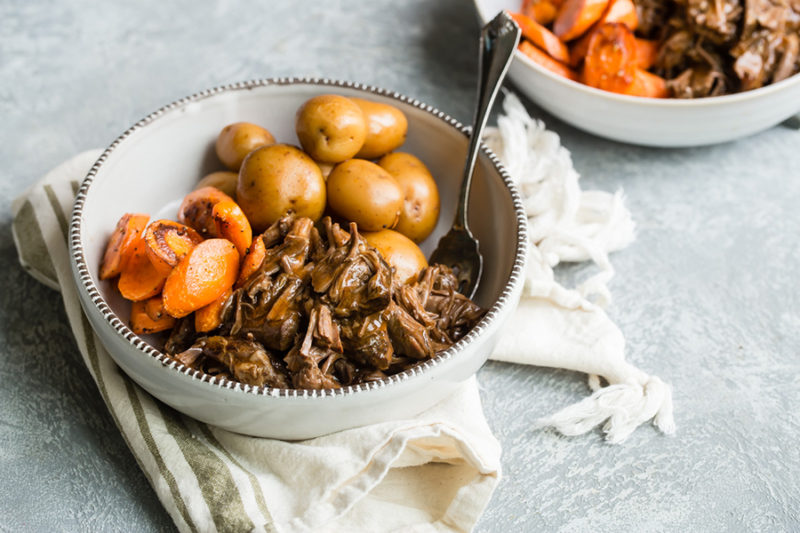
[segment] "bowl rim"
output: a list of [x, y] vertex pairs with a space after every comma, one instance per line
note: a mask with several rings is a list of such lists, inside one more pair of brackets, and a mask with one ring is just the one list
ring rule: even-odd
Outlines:
[[[683, 98], [654, 98], [626, 95], [598, 89], [556, 74], [539, 65], [517, 49], [513, 55], [524, 65], [560, 84], [565, 87], [576, 89], [588, 94], [614, 101], [668, 108], [690, 108], [734, 104], [746, 100], [758, 98], [800, 83], [800, 72], [778, 82], [763, 86], [756, 89], [723, 95], [689, 99]], [[473, 0], [476, 11], [481, 24], [485, 24], [489, 21], [484, 16], [483, 2], [479, 0]]]
[[497, 156], [482, 141], [481, 149], [499, 175], [511, 197], [517, 224], [515, 256], [511, 271], [501, 293], [484, 316], [465, 336], [443, 352], [408, 369], [380, 380], [334, 389], [288, 389], [247, 385], [227, 378], [209, 375], [184, 365], [148, 343], [129, 328], [116, 314], [104, 299], [90, 273], [83, 249], [83, 210], [91, 187], [98, 173], [114, 150], [130, 136], [165, 116], [177, 113], [186, 106], [218, 95], [250, 90], [261, 87], [307, 85], [355, 90], [396, 100], [434, 116], [468, 138], [470, 129], [447, 114], [429, 105], [395, 91], [351, 81], [311, 77], [281, 77], [256, 79], [216, 86], [181, 98], [165, 105], [136, 122], [115, 139], [102, 153], [84, 178], [75, 197], [69, 228], [69, 247], [71, 265], [76, 278], [81, 281], [77, 285], [97, 309], [114, 332], [136, 350], [158, 361], [177, 376], [184, 375], [214, 389], [238, 391], [251, 395], [313, 399], [335, 396], [345, 396], [383, 389], [392, 385], [402, 383], [452, 359], [467, 346], [486, 332], [508, 306], [514, 304], [514, 295], [524, 282], [524, 270], [528, 247], [527, 216], [519, 193], [512, 178]]

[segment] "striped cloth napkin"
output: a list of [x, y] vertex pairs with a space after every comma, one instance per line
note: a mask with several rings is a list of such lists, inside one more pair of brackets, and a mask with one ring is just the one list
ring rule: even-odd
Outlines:
[[115, 422], [153, 488], [180, 531], [257, 531], [282, 532], [325, 531], [470, 531], [487, 504], [500, 478], [500, 447], [485, 421], [475, 379], [470, 379], [456, 394], [413, 419], [368, 426], [296, 443], [238, 435], [191, 419], [159, 402], [122, 373], [99, 342], [81, 308], [70, 270], [67, 245], [67, 225], [77, 187], [101, 152], [92, 150], [78, 155], [53, 170], [13, 202], [13, 233], [22, 266], [39, 281], [60, 291], [77, 345]]

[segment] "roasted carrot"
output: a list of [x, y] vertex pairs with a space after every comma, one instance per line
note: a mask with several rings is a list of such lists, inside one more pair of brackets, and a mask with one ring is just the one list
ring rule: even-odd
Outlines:
[[636, 52], [636, 60], [637, 66], [641, 69], [647, 70], [655, 64], [659, 53], [659, 41], [635, 38]]
[[633, 34], [627, 26], [621, 23], [605, 23], [592, 33], [582, 73], [583, 80], [587, 85], [601, 89], [619, 93], [624, 93], [633, 82], [636, 70], [636, 48]]
[[167, 316], [163, 306], [163, 298], [160, 294], [145, 301], [145, 310], [147, 314], [152, 320], [157, 321]]
[[557, 7], [560, 3], [552, 2], [549, 0], [524, 0], [522, 4], [521, 13], [534, 20], [540, 24], [545, 25], [549, 24], [555, 19], [557, 12]]
[[161, 297], [157, 296], [145, 301], [134, 301], [131, 306], [130, 321], [129, 321], [132, 331], [137, 334], [148, 334], [166, 330], [172, 328], [175, 324], [176, 320], [162, 311], [155, 319], [149, 309], [154, 306], [161, 307]]
[[199, 309], [195, 313], [195, 331], [205, 333], [218, 328], [222, 321], [222, 312], [228, 299], [233, 291], [229, 288], [218, 298], [209, 304]]
[[266, 255], [266, 249], [264, 241], [261, 236], [257, 236], [253, 241], [247, 253], [243, 258], [236, 286], [238, 287], [244, 284], [250, 276], [258, 270], [262, 263]]
[[631, 31], [635, 31], [638, 26], [638, 18], [635, 5], [632, 0], [609, 0], [609, 4], [596, 24], [598, 25], [609, 22], [619, 22], [625, 24]]
[[212, 213], [216, 226], [217, 233], [220, 237], [232, 241], [243, 258], [252, 242], [252, 230], [249, 222], [245, 214], [235, 201], [231, 200], [223, 200], [214, 205]]
[[566, 0], [560, 7], [553, 26], [553, 32], [563, 41], [569, 41], [579, 37], [590, 28], [593, 24], [599, 20], [606, 8], [609, 0]]
[[205, 238], [214, 238], [219, 236], [216, 232], [216, 226], [212, 213], [214, 205], [223, 200], [232, 200], [232, 198], [215, 187], [204, 187], [194, 190], [185, 196], [179, 209], [178, 216], [178, 221], [192, 228]]
[[584, 59], [588, 50], [589, 42], [593, 33], [602, 25], [609, 22], [621, 22], [630, 28], [633, 32], [638, 26], [638, 18], [635, 7], [632, 0], [610, 0], [608, 6], [597, 22], [570, 46], [570, 56], [569, 65], [576, 68]]
[[636, 68], [634, 75], [634, 80], [624, 93], [629, 95], [636, 96], [656, 98], [665, 98], [669, 96], [669, 92], [664, 79], [641, 68]]
[[170, 273], [163, 288], [163, 300], [166, 313], [176, 318], [181, 318], [211, 303], [232, 287], [239, 273], [239, 254], [234, 244], [226, 239], [209, 239], [200, 243], [187, 254]]
[[149, 215], [127, 213], [120, 218], [108, 242], [100, 268], [99, 277], [102, 280], [113, 278], [120, 274], [134, 253], [134, 245], [145, 228], [149, 219]]
[[166, 276], [189, 251], [204, 239], [193, 229], [177, 222], [162, 219], [155, 221], [148, 225], [144, 235], [147, 256], [157, 270]]
[[546, 28], [534, 20], [523, 14], [519, 13], [510, 14], [520, 28], [523, 36], [558, 61], [565, 62], [569, 62], [569, 51], [566, 46], [562, 41]]
[[557, 61], [544, 52], [539, 49], [528, 41], [522, 41], [519, 46], [519, 50], [529, 58], [544, 68], [554, 73], [568, 78], [577, 81], [577, 74], [567, 66]]
[[132, 301], [142, 301], [158, 295], [164, 285], [167, 275], [157, 270], [150, 261], [145, 250], [144, 238], [140, 236], [135, 245], [136, 249], [125, 268], [120, 275], [118, 283], [118, 290], [123, 297]]

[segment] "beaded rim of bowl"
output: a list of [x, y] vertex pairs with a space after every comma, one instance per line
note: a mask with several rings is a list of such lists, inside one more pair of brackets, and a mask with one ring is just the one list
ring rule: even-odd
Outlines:
[[347, 386], [337, 389], [288, 389], [248, 385], [223, 377], [210, 375], [181, 363], [148, 343], [132, 331], [114, 312], [100, 293], [90, 273], [84, 254], [82, 239], [82, 215], [88, 192], [98, 172], [110, 155], [127, 137], [167, 114], [194, 103], [219, 94], [268, 86], [313, 85], [327, 87], [353, 89], [393, 99], [431, 114], [468, 136], [470, 129], [438, 109], [396, 92], [355, 82], [335, 80], [325, 78], [285, 77], [252, 80], [214, 87], [177, 100], [157, 110], [135, 123], [109, 145], [94, 164], [83, 181], [76, 196], [71, 219], [69, 235], [70, 255], [84, 290], [114, 331], [143, 354], [155, 358], [170, 371], [176, 371], [213, 386], [265, 396], [316, 398], [345, 395], [384, 388], [422, 374], [428, 370], [454, 357], [459, 351], [482, 335], [494, 321], [502, 309], [509, 304], [516, 287], [524, 281], [524, 269], [528, 245], [527, 218], [521, 198], [510, 176], [496, 155], [483, 144], [481, 149], [491, 162], [502, 179], [512, 198], [517, 222], [517, 240], [513, 267], [501, 294], [478, 323], [460, 340], [434, 357], [401, 372], [379, 380]]

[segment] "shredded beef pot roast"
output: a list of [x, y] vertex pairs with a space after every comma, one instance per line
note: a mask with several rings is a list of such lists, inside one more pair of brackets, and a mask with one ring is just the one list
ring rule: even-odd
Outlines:
[[262, 235], [267, 252], [258, 270], [240, 285], [226, 302], [221, 326], [207, 334], [196, 334], [192, 320], [184, 319], [177, 323], [165, 345], [166, 353], [187, 366], [255, 386], [307, 389], [334, 388], [381, 379], [432, 357], [464, 336], [486, 312], [457, 291], [457, 280], [448, 267], [441, 265], [428, 266], [413, 283], [399, 284], [394, 280], [392, 269], [375, 249], [369, 246], [352, 223], [347, 232], [326, 217], [318, 230], [310, 219], [285, 217], [274, 224]]
[[800, 71], [800, 0], [635, 0], [639, 22], [638, 34], [662, 42], [654, 72], [668, 80], [667, 84], [673, 96], [680, 98], [715, 96], [753, 89], [782, 80]]

